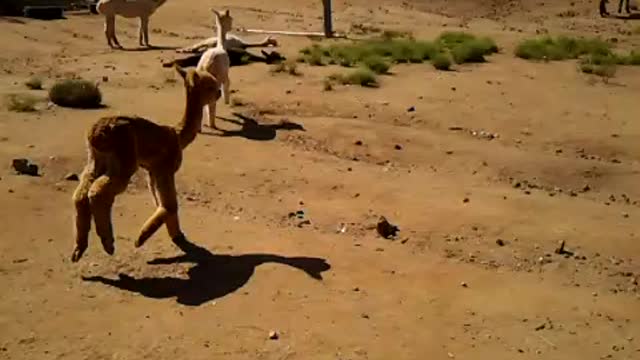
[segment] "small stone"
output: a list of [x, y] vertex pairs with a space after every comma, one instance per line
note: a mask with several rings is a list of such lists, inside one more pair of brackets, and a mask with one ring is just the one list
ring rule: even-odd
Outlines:
[[463, 281], [460, 285], [465, 288], [468, 288], [468, 284], [467, 283]]
[[79, 179], [78, 175], [74, 173], [70, 173], [66, 175], [64, 179], [68, 181], [78, 181]]
[[271, 340], [275, 340], [279, 339], [279, 334], [275, 331], [270, 331], [268, 337]]
[[12, 166], [14, 170], [20, 174], [28, 175], [33, 176], [38, 176], [38, 165], [31, 163], [28, 159], [22, 158], [12, 159]]
[[621, 215], [625, 218], [629, 218], [629, 214], [628, 213], [624, 213]]
[[360, 140], [356, 140], [354, 144], [358, 146], [362, 146], [363, 144], [364, 143]]
[[496, 242], [497, 245], [503, 247], [501, 246], [505, 246], [505, 244], [504, 240], [500, 239], [497, 239]]
[[591, 190], [591, 189], [589, 185], [590, 184], [585, 184], [582, 189], [583, 192], [587, 192]]
[[467, 203], [471, 200], [470, 199], [466, 197], [463, 199], [463, 203]]
[[415, 106], [412, 106], [408, 108], [407, 111], [408, 112], [414, 112], [416, 110]]
[[394, 146], [395, 151], [396, 150], [402, 150], [403, 147], [401, 146], [403, 145], [397, 144]]
[[109, 81], [109, 77], [107, 76], [102, 76], [102, 82], [107, 82]]

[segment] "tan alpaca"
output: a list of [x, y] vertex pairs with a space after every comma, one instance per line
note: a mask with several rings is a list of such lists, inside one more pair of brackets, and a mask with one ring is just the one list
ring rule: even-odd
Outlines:
[[[203, 71], [207, 71], [221, 82], [222, 94], [225, 104], [229, 104], [230, 92], [230, 82], [229, 75], [230, 61], [229, 56], [226, 50], [224, 40], [228, 31], [231, 29], [233, 20], [228, 9], [222, 15], [214, 9], [211, 9], [215, 16], [217, 28], [217, 42], [216, 47], [209, 49], [203, 53], [196, 67], [197, 70]], [[210, 101], [209, 105], [205, 105], [204, 116], [208, 119], [207, 126], [217, 129], [215, 122], [217, 99]]]
[[139, 247], [165, 223], [170, 236], [174, 241], [183, 236], [179, 223], [177, 198], [174, 177], [182, 162], [182, 152], [195, 138], [201, 127], [204, 104], [220, 97], [220, 83], [210, 73], [193, 70], [186, 70], [176, 65], [176, 69], [183, 79], [186, 91], [186, 104], [182, 120], [175, 126], [159, 125], [144, 118], [124, 116], [103, 117], [92, 126], [87, 135], [88, 161], [81, 175], [80, 183], [73, 194], [73, 201], [75, 205], [75, 246], [71, 260], [76, 263], [87, 249], [92, 216], [105, 252], [111, 255], [115, 252], [111, 215], [112, 205], [117, 195], [124, 192], [132, 175], [141, 167], [148, 171], [148, 186], [157, 207], [156, 211], [144, 224], [134, 246]]
[[152, 47], [149, 42], [148, 27], [150, 17], [158, 8], [164, 4], [167, 0], [100, 0], [96, 6], [97, 12], [105, 17], [105, 35], [109, 46], [112, 47], [122, 48], [116, 37], [115, 20], [116, 15], [128, 18], [140, 18], [139, 29], [139, 42], [140, 46]]
[[[244, 50], [249, 48], [260, 47], [265, 47], [272, 46], [277, 47], [278, 43], [276, 39], [270, 36], [268, 36], [261, 41], [252, 42], [250, 41], [244, 40], [236, 35], [232, 34], [227, 34], [226, 36], [224, 45], [225, 49], [240, 49]], [[210, 48], [216, 47], [217, 43], [217, 36], [211, 37], [185, 48], [178, 49], [177, 52], [182, 53], [190, 53], [203, 52]]]

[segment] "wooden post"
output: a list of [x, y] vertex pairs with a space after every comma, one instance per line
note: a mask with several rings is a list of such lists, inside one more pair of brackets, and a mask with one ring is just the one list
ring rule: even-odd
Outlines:
[[325, 37], [329, 38], [333, 37], [332, 16], [332, 0], [323, 0], [324, 16], [324, 29]]

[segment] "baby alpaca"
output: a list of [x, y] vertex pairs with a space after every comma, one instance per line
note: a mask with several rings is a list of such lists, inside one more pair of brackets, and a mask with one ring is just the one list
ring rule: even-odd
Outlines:
[[[229, 76], [230, 60], [226, 49], [224, 40], [226, 36], [227, 32], [231, 30], [233, 21], [228, 9], [222, 15], [214, 9], [211, 9], [215, 16], [217, 27], [217, 42], [216, 46], [205, 51], [198, 63], [196, 69], [200, 71], [207, 71], [221, 82], [222, 91], [222, 95], [225, 104], [229, 104], [230, 92], [230, 81]], [[215, 124], [216, 108], [217, 99], [209, 102], [205, 107], [204, 113], [208, 115], [208, 119], [207, 126], [217, 129]]]
[[176, 69], [183, 79], [186, 92], [186, 104], [182, 120], [175, 126], [159, 125], [149, 120], [133, 116], [116, 116], [100, 118], [90, 129], [87, 135], [88, 160], [81, 176], [80, 182], [73, 195], [73, 201], [75, 205], [75, 246], [71, 258], [72, 262], [78, 262], [88, 247], [88, 241], [92, 216], [105, 252], [111, 256], [114, 252], [114, 238], [111, 219], [111, 209], [116, 196], [125, 191], [132, 176], [140, 166], [148, 172], [148, 186], [157, 208], [153, 215], [145, 222], [135, 243], [135, 247], [141, 247], [164, 223], [173, 242], [184, 237], [179, 225], [178, 206], [175, 184], [175, 175], [182, 163], [182, 152], [195, 138], [201, 127], [204, 104], [217, 100], [220, 96], [220, 85], [217, 79], [207, 72], [188, 70], [176, 66]]

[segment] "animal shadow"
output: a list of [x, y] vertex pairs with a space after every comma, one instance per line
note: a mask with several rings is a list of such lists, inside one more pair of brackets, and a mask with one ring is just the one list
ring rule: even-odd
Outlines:
[[289, 266], [303, 271], [313, 279], [322, 280], [322, 273], [332, 268], [324, 259], [308, 257], [288, 257], [271, 254], [216, 255], [206, 249], [188, 241], [185, 237], [173, 241], [185, 254], [169, 258], [159, 258], [149, 261], [148, 265], [190, 263], [196, 264], [187, 271], [188, 279], [169, 277], [158, 277], [136, 278], [120, 273], [117, 280], [100, 276], [82, 277], [83, 281], [97, 282], [124, 290], [141, 294], [146, 297], [158, 299], [171, 298], [175, 297], [179, 304], [190, 306], [198, 306], [204, 303], [227, 295], [234, 292], [246, 284], [253, 274], [257, 266], [267, 263], [275, 263]]
[[220, 133], [213, 134], [216, 136], [225, 137], [243, 137], [250, 140], [262, 141], [266, 141], [275, 139], [278, 130], [286, 130], [291, 131], [295, 130], [302, 131], [306, 131], [304, 127], [297, 123], [283, 120], [275, 124], [259, 124], [257, 120], [251, 117], [235, 112], [232, 114], [241, 120], [222, 117], [218, 117], [225, 121], [241, 126], [240, 130], [229, 130], [219, 129]]

